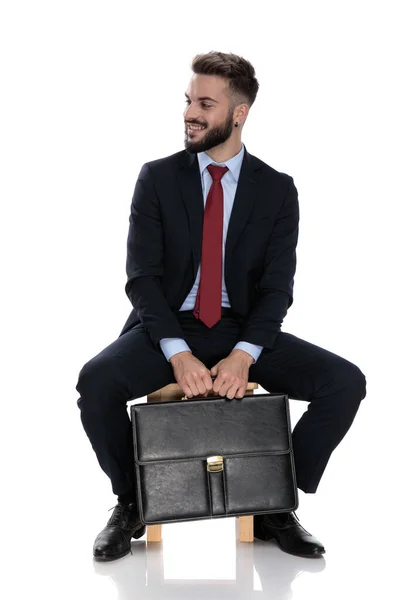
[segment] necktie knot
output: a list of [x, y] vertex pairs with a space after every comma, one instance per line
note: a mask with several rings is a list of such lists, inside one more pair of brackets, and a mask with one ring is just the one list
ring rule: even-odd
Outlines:
[[213, 182], [220, 181], [225, 173], [230, 169], [226, 166], [224, 167], [211, 164], [207, 166], [208, 171], [209, 171], [212, 178]]

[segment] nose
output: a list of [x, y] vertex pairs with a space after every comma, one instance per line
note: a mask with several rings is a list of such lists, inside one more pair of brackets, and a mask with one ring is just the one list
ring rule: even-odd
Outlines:
[[194, 108], [192, 110], [192, 104], [185, 109], [184, 113], [184, 117], [185, 121], [193, 122], [198, 123], [200, 122]]

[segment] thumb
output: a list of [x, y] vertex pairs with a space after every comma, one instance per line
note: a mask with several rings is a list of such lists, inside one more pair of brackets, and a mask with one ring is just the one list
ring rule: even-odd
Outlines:
[[211, 376], [217, 376], [218, 372], [218, 368], [216, 364], [215, 366], [212, 367], [210, 371]]

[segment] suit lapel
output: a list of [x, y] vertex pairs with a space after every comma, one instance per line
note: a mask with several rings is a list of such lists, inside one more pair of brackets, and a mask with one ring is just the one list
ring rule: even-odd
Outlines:
[[[194, 272], [195, 274], [201, 259], [202, 230], [203, 226], [204, 206], [201, 178], [197, 155], [184, 151], [181, 167], [178, 172], [178, 179], [181, 191], [182, 199], [186, 209], [190, 231], [191, 246]], [[257, 186], [254, 172], [259, 168], [253, 158], [244, 147], [244, 153], [231, 215], [228, 228], [225, 251], [225, 264], [229, 264], [236, 243], [250, 215], [255, 203]]]

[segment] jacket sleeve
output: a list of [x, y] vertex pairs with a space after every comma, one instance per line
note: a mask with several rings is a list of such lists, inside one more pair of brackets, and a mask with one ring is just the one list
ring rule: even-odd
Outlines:
[[163, 292], [161, 284], [163, 275], [163, 239], [162, 222], [158, 198], [151, 177], [151, 171], [149, 166], [146, 162], [142, 167], [135, 186], [131, 206], [127, 244], [126, 272], [128, 279], [125, 286], [125, 291], [142, 324], [148, 333], [155, 347], [159, 348], [158, 343], [161, 338], [186, 338], [176, 316], [169, 305]]
[[289, 176], [289, 183], [287, 192], [275, 222], [267, 248], [262, 275], [259, 282], [259, 291], [257, 300], [242, 326], [239, 339], [267, 348], [271, 350], [280, 331], [283, 320], [293, 302], [293, 295], [294, 277], [296, 269], [296, 251], [299, 229], [299, 212], [298, 193], [293, 178]]

